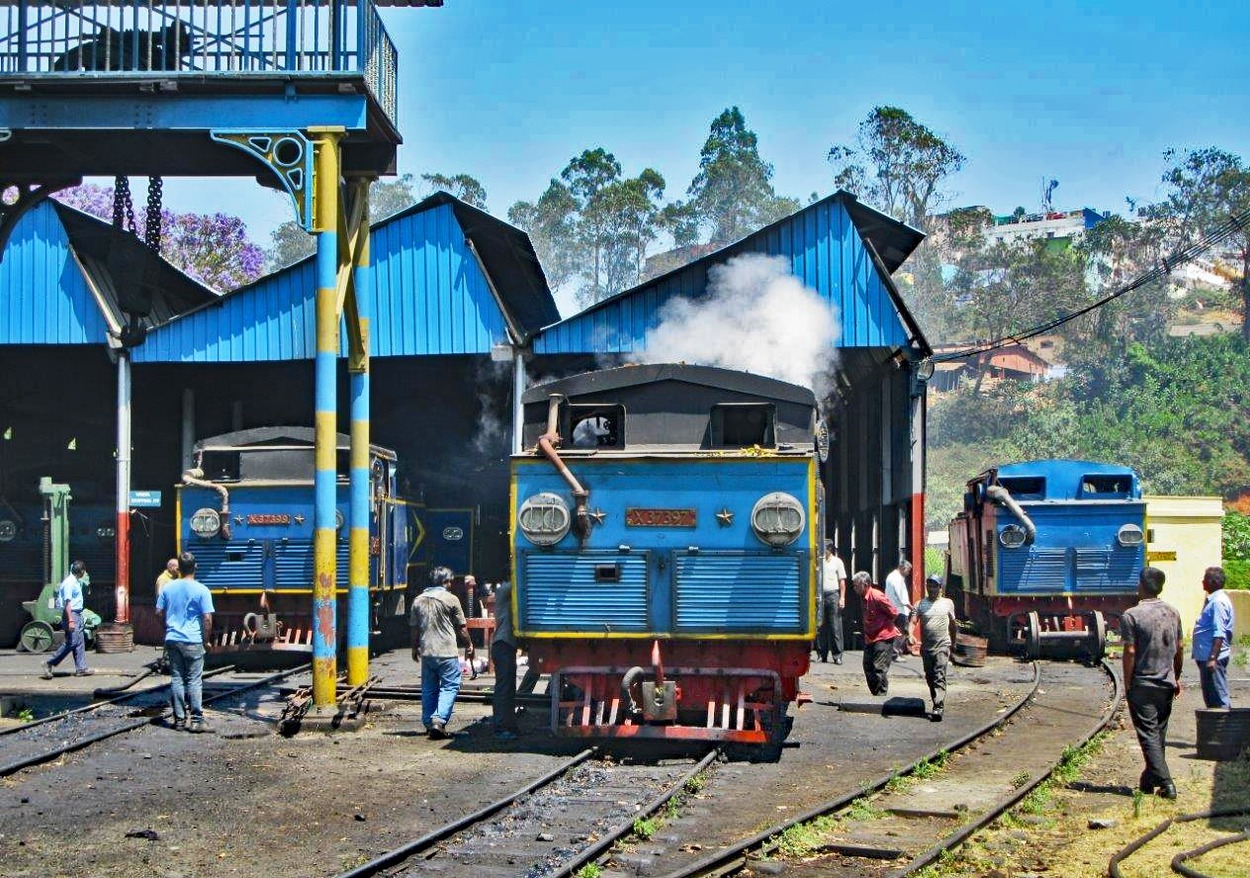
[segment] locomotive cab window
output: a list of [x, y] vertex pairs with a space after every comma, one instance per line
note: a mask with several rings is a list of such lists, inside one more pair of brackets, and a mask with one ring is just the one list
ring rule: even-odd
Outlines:
[[1107, 475], [1086, 475], [1082, 478], [1081, 487], [1081, 495], [1087, 497], [1095, 497], [1107, 499], [1124, 499], [1128, 497], [1130, 489], [1130, 478], [1126, 475]]
[[568, 427], [567, 434], [570, 438], [570, 447], [580, 449], [615, 449], [624, 448], [624, 426], [625, 416], [624, 407], [619, 405], [568, 405]]
[[710, 424], [710, 446], [717, 448], [740, 448], [754, 446], [775, 447], [775, 408], [772, 404], [739, 403], [715, 405], [712, 410]]
[[1004, 488], [1017, 500], [1044, 500], [1046, 496], [1046, 488], [1045, 479], [1041, 477], [1009, 477], [1000, 479], [999, 484]]

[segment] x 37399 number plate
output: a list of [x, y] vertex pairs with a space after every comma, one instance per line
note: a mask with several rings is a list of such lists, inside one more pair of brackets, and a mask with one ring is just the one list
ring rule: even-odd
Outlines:
[[696, 526], [696, 511], [692, 509], [671, 509], [641, 508], [631, 507], [626, 510], [625, 522], [626, 526], [637, 527], [688, 527], [692, 528]]

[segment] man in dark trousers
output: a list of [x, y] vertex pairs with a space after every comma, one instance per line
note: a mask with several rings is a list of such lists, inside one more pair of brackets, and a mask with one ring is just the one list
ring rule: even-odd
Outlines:
[[439, 566], [430, 571], [430, 584], [413, 602], [409, 620], [412, 631], [412, 658], [421, 664], [422, 720], [432, 740], [452, 737], [447, 728], [462, 679], [458, 647], [463, 645], [470, 662], [473, 656], [473, 649], [461, 601], [447, 589], [454, 575], [448, 567]]
[[495, 737], [502, 740], [509, 740], [517, 737], [518, 729], [515, 709], [517, 654], [517, 645], [512, 623], [512, 588], [510, 582], [501, 582], [495, 592], [494, 610], [496, 626], [490, 647], [495, 679], [492, 701], [493, 724]]
[[825, 554], [822, 567], [822, 591], [818, 603], [817, 651], [821, 661], [825, 663], [831, 654], [835, 664], [841, 664], [843, 651], [842, 626], [842, 611], [845, 607], [846, 585], [846, 573], [844, 564], [835, 552], [833, 541], [825, 539]]
[[861, 570], [852, 577], [852, 587], [860, 598], [864, 640], [863, 667], [870, 692], [874, 695], [887, 695], [889, 669], [894, 657], [894, 640], [901, 635], [894, 621], [898, 614], [894, 605], [883, 592], [873, 588], [870, 574]]
[[1140, 790], [1146, 793], [1158, 792], [1163, 798], [1176, 799], [1177, 793], [1165, 757], [1165, 742], [1173, 701], [1181, 689], [1179, 680], [1183, 661], [1183, 640], [1180, 617], [1176, 609], [1159, 599], [1165, 580], [1164, 572], [1155, 568], [1145, 566], [1139, 575], [1138, 592], [1139, 602], [1121, 616], [1120, 627], [1124, 647], [1123, 672], [1130, 714], [1146, 764], [1140, 779]]

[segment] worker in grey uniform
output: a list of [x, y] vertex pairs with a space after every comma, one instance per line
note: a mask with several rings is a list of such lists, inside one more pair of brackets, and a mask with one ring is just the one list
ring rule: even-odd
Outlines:
[[[941, 579], [936, 575], [930, 575], [926, 581], [926, 597], [911, 609], [908, 625], [919, 619], [921, 631], [921, 658], [925, 677], [931, 696], [932, 704], [931, 721], [939, 722], [943, 719], [946, 691], [946, 678], [952, 646], [958, 630], [954, 604], [950, 599], [942, 596], [943, 586]], [[909, 642], [915, 639], [908, 635]]]
[[514, 739], [519, 731], [516, 720], [515, 699], [516, 694], [517, 644], [512, 622], [512, 588], [510, 582], [501, 582], [495, 592], [494, 610], [496, 625], [490, 649], [495, 679], [492, 701], [493, 724], [495, 737], [502, 740]]

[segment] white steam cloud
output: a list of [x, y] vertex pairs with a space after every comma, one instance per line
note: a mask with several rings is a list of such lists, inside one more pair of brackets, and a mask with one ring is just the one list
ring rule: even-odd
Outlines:
[[783, 257], [746, 254], [710, 268], [707, 295], [697, 300], [676, 297], [665, 304], [659, 312], [660, 324], [649, 333], [645, 362], [679, 362], [735, 369], [768, 376], [810, 388], [821, 398], [830, 390], [828, 380], [836, 361], [835, 341], [840, 331], [837, 316], [828, 302], [790, 273], [788, 260]]

